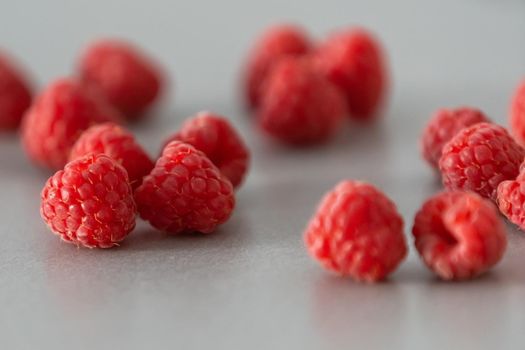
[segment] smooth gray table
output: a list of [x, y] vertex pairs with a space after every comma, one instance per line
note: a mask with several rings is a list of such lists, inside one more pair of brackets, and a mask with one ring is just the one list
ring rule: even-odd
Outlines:
[[[359, 178], [376, 184], [395, 200], [405, 217], [407, 236], [416, 210], [425, 198], [440, 188], [439, 182], [419, 157], [417, 139], [428, 115], [439, 106], [474, 105], [484, 109], [495, 121], [506, 124], [509, 95], [525, 72], [525, 2], [518, 0], [376, 1], [248, 1], [136, 2], [117, 0], [81, 1], [3, 1], [0, 12], [0, 44], [22, 58], [40, 85], [71, 71], [76, 54], [86, 41], [104, 33], [129, 37], [150, 50], [176, 79], [153, 120], [132, 127], [152, 154], [157, 152], [162, 137], [178, 127], [185, 117], [205, 108], [228, 115], [241, 130], [254, 155], [249, 179], [238, 194], [238, 207], [232, 219], [213, 236], [169, 238], [141, 223], [121, 248], [103, 251], [81, 249], [62, 243], [46, 229], [38, 214], [39, 192], [48, 175], [32, 167], [23, 155], [15, 136], [0, 135], [0, 349], [211, 349], [371, 349], [520, 349], [525, 340], [525, 237], [509, 226], [510, 249], [501, 264], [484, 278], [457, 284], [438, 282], [413, 252], [387, 284], [363, 285], [328, 275], [305, 254], [301, 233], [322, 194], [343, 178]], [[279, 146], [260, 135], [241, 107], [236, 93], [239, 65], [251, 40], [266, 25], [286, 18], [306, 25], [316, 36], [351, 23], [360, 23], [374, 29], [384, 41], [390, 55], [393, 81], [390, 106], [381, 123], [369, 128], [346, 126], [332, 143], [317, 148], [298, 150]]]

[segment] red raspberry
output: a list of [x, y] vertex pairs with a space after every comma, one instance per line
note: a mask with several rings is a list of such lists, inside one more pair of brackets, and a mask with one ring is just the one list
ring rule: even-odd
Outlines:
[[489, 122], [489, 119], [478, 109], [467, 107], [462, 107], [454, 109], [441, 109], [434, 113], [434, 114], [427, 124], [421, 136], [421, 147], [423, 156], [432, 167], [439, 168], [439, 160], [441, 156], [443, 146], [461, 130], [469, 126], [482, 122]]
[[311, 49], [311, 45], [310, 40], [307, 35], [302, 29], [292, 25], [279, 25], [270, 28], [258, 39], [255, 46], [251, 50], [245, 67], [244, 80], [244, 86], [247, 103], [252, 108], [258, 108], [261, 95], [261, 91], [263, 84], [273, 65], [283, 57], [288, 56], [300, 56], [308, 53]]
[[502, 181], [497, 188], [497, 201], [500, 211], [513, 223], [525, 231], [525, 162], [521, 165], [519, 174], [515, 180]]
[[510, 118], [511, 131], [517, 142], [524, 146], [525, 146], [525, 80], [521, 82], [516, 91], [511, 103]]
[[348, 275], [357, 280], [371, 282], [382, 280], [394, 271], [407, 254], [407, 248], [403, 231], [403, 220], [397, 211], [394, 203], [380, 191], [370, 184], [357, 181], [343, 181], [325, 196], [318, 207], [317, 212], [311, 220], [306, 230], [304, 238], [309, 253], [327, 269], [342, 275]]
[[130, 119], [139, 118], [143, 113], [156, 99], [160, 93], [162, 86], [162, 74], [156, 64], [140, 50], [129, 43], [122, 41], [106, 39], [90, 44], [81, 57], [79, 64], [79, 72], [83, 81], [100, 89], [112, 104]]
[[301, 145], [311, 144], [326, 141], [335, 131], [340, 124], [346, 110], [344, 98], [334, 86], [314, 70], [310, 62], [301, 58], [284, 58], [275, 65], [266, 82], [265, 93], [261, 102], [259, 112], [259, 120], [262, 127], [267, 133], [282, 141], [290, 144]]
[[317, 62], [320, 69], [328, 78], [332, 82], [341, 89], [347, 100], [350, 116], [358, 120], [365, 121], [373, 119], [377, 115], [385, 97], [387, 85], [387, 69], [383, 53], [377, 40], [369, 33], [363, 29], [354, 29], [341, 32], [331, 36], [317, 49]]
[[149, 222], [156, 228], [174, 234], [196, 231], [204, 233], [212, 233], [217, 226], [227, 221], [231, 215], [235, 202], [233, 188], [230, 182], [207, 157], [204, 153], [185, 143], [178, 141], [172, 141], [164, 149], [162, 154], [151, 173], [144, 178], [142, 185], [138, 187], [135, 193], [135, 197], [141, 217]]
[[119, 114], [111, 108], [93, 91], [72, 80], [60, 79], [51, 84], [37, 98], [24, 117], [22, 125], [22, 141], [27, 153], [37, 164], [54, 169], [62, 168], [66, 164], [71, 148], [82, 132], [90, 126], [99, 122], [119, 120]]
[[439, 193], [428, 200], [416, 215], [412, 231], [414, 236], [417, 250], [427, 266], [443, 279], [448, 280], [460, 280], [472, 278], [479, 275], [488, 270], [501, 259], [505, 251], [507, 241], [503, 224], [494, 205], [489, 201], [472, 192], [465, 192], [455, 191]]
[[169, 138], [165, 145], [174, 140], [178, 140], [190, 144], [204, 153], [232, 183], [233, 187], [238, 187], [242, 181], [246, 173], [249, 161], [249, 153], [245, 145], [240, 136], [229, 122], [224, 118], [209, 112], [201, 112], [194, 117], [186, 121], [178, 132]]
[[16, 129], [19, 125], [23, 115], [31, 103], [31, 94], [29, 86], [23, 74], [14, 64], [7, 54], [0, 51], [0, 130], [9, 130]]
[[92, 154], [68, 163], [63, 170], [59, 171], [48, 180], [41, 194], [41, 214], [43, 219], [53, 232], [60, 236], [62, 240], [90, 248], [109, 248], [119, 244], [135, 227], [136, 208], [132, 192], [125, 169], [112, 159], [102, 154], [96, 155]]
[[490, 123], [479, 123], [462, 130], [443, 147], [442, 155], [439, 165], [445, 187], [450, 190], [466, 190], [473, 191], [484, 197], [496, 200], [496, 190], [499, 183], [505, 180], [513, 179], [519, 174], [519, 166], [525, 156], [525, 150], [516, 143], [504, 128]]
[[133, 188], [138, 187], [142, 181], [142, 178], [150, 172], [154, 166], [153, 162], [140, 145], [136, 142], [135, 138], [130, 132], [119, 126], [113, 123], [105, 123], [103, 124], [95, 125], [84, 131], [72, 148], [70, 156], [70, 160], [77, 159], [89, 154], [105, 154], [115, 160], [127, 170], [130, 182]]

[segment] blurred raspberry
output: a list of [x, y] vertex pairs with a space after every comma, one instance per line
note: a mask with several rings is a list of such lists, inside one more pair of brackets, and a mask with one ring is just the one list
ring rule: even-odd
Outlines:
[[502, 181], [497, 188], [497, 202], [500, 210], [510, 221], [518, 226], [521, 230], [525, 231], [525, 162], [520, 165], [520, 172], [516, 179], [512, 180]]
[[373, 282], [384, 279], [394, 271], [407, 254], [407, 248], [403, 231], [403, 221], [393, 202], [375, 187], [367, 183], [356, 181], [344, 181], [339, 184], [323, 198], [314, 216], [307, 227], [304, 237], [307, 249], [313, 258], [317, 260], [327, 269], [342, 275], [348, 275], [359, 281]]
[[204, 153], [185, 143], [178, 141], [172, 141], [164, 149], [162, 154], [151, 173], [145, 177], [142, 184], [135, 192], [135, 197], [141, 217], [149, 222], [155, 228], [174, 234], [197, 231], [203, 233], [211, 233], [221, 224], [228, 220], [233, 210], [235, 203], [233, 188], [231, 183], [207, 157]]
[[139, 49], [126, 42], [112, 39], [105, 39], [92, 43], [81, 56], [79, 62], [79, 73], [84, 82], [99, 89], [115, 107], [121, 111], [128, 119], [136, 119], [142, 116], [144, 111], [154, 103], [162, 90], [162, 74], [156, 64]]
[[505, 230], [495, 206], [489, 201], [472, 192], [443, 192], [434, 196], [427, 201], [416, 215], [412, 232], [415, 239], [415, 245], [421, 257], [427, 266], [443, 279], [448, 280], [460, 280], [472, 278], [483, 273], [499, 262], [505, 252], [506, 244], [506, 237]]
[[504, 128], [490, 123], [479, 123], [462, 130], [443, 147], [443, 152], [439, 164], [444, 185], [449, 190], [467, 190], [475, 192], [484, 197], [496, 200], [496, 192], [498, 184], [505, 180], [513, 179], [519, 174], [519, 166], [525, 156], [525, 150], [514, 141]]
[[427, 124], [421, 136], [421, 148], [424, 159], [433, 167], [439, 169], [439, 160], [441, 156], [443, 146], [454, 136], [461, 130], [469, 126], [482, 122], [489, 122], [489, 119], [478, 109], [467, 107], [462, 107], [454, 109], [441, 109], [434, 113], [434, 114]]
[[314, 69], [310, 61], [300, 58], [287, 57], [282, 59], [277, 63], [266, 81], [265, 93], [261, 101], [258, 118], [262, 127], [268, 134], [285, 143], [296, 145], [307, 145], [326, 141], [337, 129], [341, 122], [346, 111], [346, 107], [344, 99], [340, 92]]
[[388, 75], [385, 57], [379, 43], [370, 33], [360, 28], [335, 33], [319, 46], [316, 56], [316, 61], [320, 69], [330, 81], [340, 88], [346, 97], [351, 117], [357, 120], [366, 121], [374, 119], [378, 115], [386, 96]]
[[134, 189], [141, 184], [142, 178], [152, 170], [154, 163], [146, 153], [140, 144], [137, 143], [134, 136], [128, 131], [121, 127], [113, 123], [105, 123], [93, 126], [83, 132], [72, 148], [70, 156], [70, 161], [91, 154], [105, 154], [115, 160], [125, 168], [128, 173], [130, 183]]
[[516, 91], [511, 103], [510, 118], [511, 131], [517, 142], [524, 146], [525, 146], [525, 80], [521, 82]]
[[126, 237], [135, 227], [136, 208], [133, 198], [132, 192], [125, 169], [112, 159], [105, 155], [89, 155], [68, 163], [64, 169], [59, 171], [48, 180], [41, 194], [41, 216], [53, 233], [59, 235], [62, 240], [89, 248], [110, 248], [116, 245]]
[[245, 67], [244, 78], [244, 83], [245, 97], [250, 108], [258, 108], [261, 97], [261, 91], [263, 84], [273, 65], [283, 57], [290, 56], [300, 56], [309, 52], [312, 46], [307, 35], [301, 28], [291, 25], [280, 25], [269, 28], [257, 41], [255, 45], [250, 51]]
[[0, 51], [0, 130], [12, 130], [18, 127], [22, 119], [24, 113], [31, 104], [31, 93], [29, 85], [23, 72], [14, 64], [13, 59], [8, 56], [5, 52]]
[[177, 133], [169, 138], [166, 144], [174, 140], [178, 140], [192, 145], [199, 150], [205, 153], [206, 155], [232, 183], [233, 187], [238, 187], [241, 183], [247, 171], [249, 160], [249, 153], [247, 148], [240, 136], [229, 122], [224, 117], [208, 112], [201, 112], [194, 117], [187, 120], [185, 122]]
[[67, 79], [59, 79], [48, 86], [35, 100], [23, 119], [22, 128], [22, 142], [29, 157], [36, 163], [42, 166], [54, 169], [62, 168], [66, 164], [71, 148], [82, 132], [90, 126], [100, 122], [121, 120], [119, 113], [108, 105], [95, 91], [83, 86], [78, 81]]

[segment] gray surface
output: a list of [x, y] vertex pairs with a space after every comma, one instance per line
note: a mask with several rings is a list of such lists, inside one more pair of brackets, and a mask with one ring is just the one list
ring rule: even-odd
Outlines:
[[[15, 137], [0, 136], [0, 349], [94, 349], [125, 348], [323, 349], [340, 348], [443, 349], [522, 348], [525, 340], [525, 237], [509, 228], [510, 248], [502, 263], [488, 276], [468, 283], [452, 284], [439, 282], [421, 265], [414, 251], [388, 283], [369, 286], [329, 276], [305, 255], [300, 234], [321, 195], [342, 178], [358, 178], [374, 182], [396, 201], [406, 220], [407, 234], [415, 211], [424, 199], [440, 187], [430, 170], [418, 159], [417, 138], [426, 118], [436, 107], [469, 104], [479, 106], [497, 121], [505, 124], [509, 97], [519, 78], [525, 76], [525, 2], [517, 0], [382, 1], [341, 1], [332, 3], [297, 1], [221, 1], [163, 2], [131, 4], [127, 1], [30, 1], [3, 2], [0, 14], [0, 43], [22, 58], [41, 85], [69, 71], [77, 51], [87, 40], [103, 33], [131, 37], [149, 49], [175, 76], [176, 88], [160, 108], [156, 119], [135, 127], [138, 137], [154, 153], [162, 136], [179, 126], [184, 117], [205, 108], [229, 115], [243, 132], [254, 155], [249, 180], [238, 194], [238, 207], [231, 220], [212, 236], [168, 238], [141, 224], [121, 248], [108, 251], [78, 249], [58, 241], [45, 227], [38, 216], [38, 194], [47, 175], [34, 169], [23, 156]], [[290, 150], [276, 145], [261, 137], [246, 118], [235, 95], [239, 63], [253, 36], [267, 24], [287, 18], [307, 25], [317, 36], [349, 23], [362, 23], [378, 32], [389, 50], [393, 71], [392, 101], [383, 122], [370, 129], [346, 127], [330, 145], [308, 150]]]

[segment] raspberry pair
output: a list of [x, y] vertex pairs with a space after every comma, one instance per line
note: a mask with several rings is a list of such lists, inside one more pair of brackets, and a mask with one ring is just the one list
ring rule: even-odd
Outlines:
[[387, 74], [383, 54], [379, 45], [372, 35], [360, 28], [342, 31], [331, 36], [319, 45], [315, 44], [302, 29], [288, 25], [272, 27], [260, 38], [250, 52], [247, 61], [244, 74], [244, 86], [246, 99], [249, 106], [256, 111], [259, 124], [270, 135], [285, 143], [296, 145], [314, 144], [325, 141], [336, 131], [346, 114], [359, 121], [368, 121], [374, 119], [378, 114], [385, 96]]
[[94, 126], [82, 134], [74, 146], [70, 156], [72, 160], [67, 165], [48, 180], [42, 192], [41, 214], [48, 226], [64, 240], [91, 248], [95, 247], [108, 248], [117, 245], [134, 229], [136, 212], [153, 226], [173, 234], [196, 231], [204, 233], [213, 232], [217, 226], [227, 221], [233, 210], [235, 202], [232, 181], [238, 186], [245, 175], [249, 156], [244, 144], [233, 128], [224, 118], [208, 113], [203, 113], [185, 123], [181, 129], [164, 148], [155, 165], [131, 134], [119, 126], [110, 123]]
[[[357, 181], [343, 181], [324, 197], [306, 230], [304, 238], [309, 253], [327, 269], [338, 274], [348, 276], [360, 281], [373, 282], [384, 279], [397, 268], [407, 254], [407, 246], [403, 232], [403, 221], [393, 202], [379, 190], [370, 184]], [[506, 239], [504, 227], [493, 204], [489, 201], [472, 192], [451, 191], [439, 193], [428, 200], [416, 215], [412, 231], [416, 248], [425, 264], [441, 278], [447, 280], [460, 280], [472, 278], [488, 270], [502, 258], [506, 247]]]

